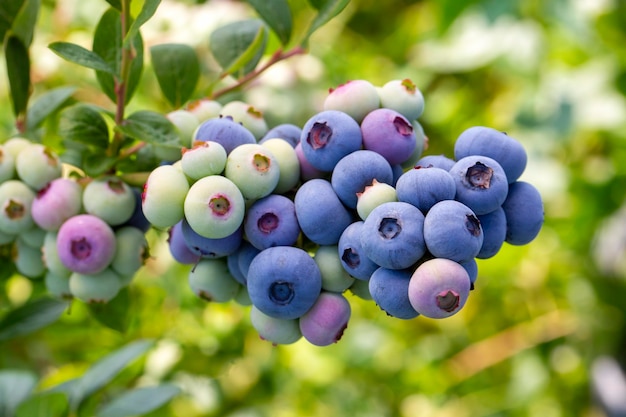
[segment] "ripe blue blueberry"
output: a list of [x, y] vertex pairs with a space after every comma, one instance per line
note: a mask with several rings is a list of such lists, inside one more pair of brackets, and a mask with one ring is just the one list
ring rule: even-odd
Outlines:
[[484, 239], [480, 250], [476, 257], [482, 259], [490, 258], [496, 255], [501, 248], [506, 238], [507, 228], [507, 221], [505, 213], [501, 206], [497, 209], [487, 214], [477, 216], [483, 229]]
[[456, 192], [455, 199], [461, 202], [473, 210], [475, 214], [479, 215], [486, 214], [499, 208], [506, 198], [508, 191], [508, 185], [507, 178], [501, 166], [494, 159], [481, 155], [473, 155], [459, 159], [449, 171], [456, 184]]
[[382, 204], [373, 210], [364, 222], [360, 238], [363, 253], [374, 262], [380, 266], [391, 269], [402, 269], [410, 267], [424, 255], [426, 248], [424, 241], [424, 215], [413, 205], [402, 202], [390, 202]]
[[279, 138], [284, 140], [290, 144], [294, 148], [299, 142], [301, 137], [302, 129], [298, 126], [293, 124], [287, 123], [283, 123], [285, 124], [280, 124], [268, 130], [264, 136], [259, 140], [259, 143], [262, 144], [266, 141], [272, 139]]
[[311, 117], [303, 126], [300, 143], [305, 157], [314, 168], [323, 171], [332, 171], [335, 166], [340, 159], [362, 147], [362, 134], [358, 123], [346, 113], [336, 110], [325, 110]]
[[318, 346], [327, 346], [337, 342], [341, 339], [348, 324], [351, 314], [351, 307], [348, 301], [342, 294], [324, 291], [319, 296], [312, 307], [299, 319], [300, 329], [303, 336], [309, 343]]
[[350, 208], [356, 208], [357, 202], [357, 193], [363, 192], [366, 186], [371, 185], [374, 179], [381, 183], [391, 184], [393, 180], [393, 174], [391, 166], [387, 160], [381, 155], [376, 152], [368, 150], [357, 150], [345, 156], [338, 161], [332, 172], [331, 179], [332, 186], [336, 194], [345, 205]]
[[208, 238], [199, 234], [192, 228], [187, 220], [183, 219], [181, 227], [183, 238], [186, 244], [193, 253], [198, 255], [202, 258], [221, 258], [229, 255], [235, 252], [239, 247], [243, 238], [243, 227], [239, 227], [231, 234], [221, 238]]
[[466, 269], [458, 263], [445, 258], [435, 258], [424, 262], [418, 266], [410, 278], [408, 290], [409, 301], [415, 310], [425, 317], [438, 319], [451, 316], [459, 312], [465, 306], [470, 290], [471, 282]]
[[241, 245], [237, 252], [238, 254], [237, 264], [240, 271], [243, 277], [243, 281], [241, 281], [242, 285], [247, 283], [247, 277], [250, 267], [252, 261], [261, 251], [249, 243], [248, 241], [244, 240]]
[[347, 227], [343, 231], [338, 242], [338, 253], [343, 267], [350, 275], [358, 280], [362, 280], [367, 281], [371, 275], [379, 266], [367, 256], [363, 251], [361, 241], [361, 232], [364, 222], [362, 221], [357, 221], [352, 223]]
[[244, 223], [244, 232], [247, 239], [252, 245], [261, 250], [273, 246], [291, 246], [295, 245], [300, 233], [300, 227], [296, 215], [294, 202], [290, 199], [280, 194], [271, 194], [254, 202], [248, 209]]
[[446, 156], [442, 154], [437, 154], [435, 155], [424, 155], [416, 162], [414, 166], [429, 167], [433, 167], [440, 168], [448, 172], [456, 162], [455, 160]]
[[414, 309], [409, 300], [408, 293], [409, 282], [413, 272], [413, 269], [390, 269], [379, 267], [372, 275], [369, 281], [369, 291], [374, 302], [384, 311], [390, 316], [402, 319], [411, 319], [416, 317], [420, 314]]
[[301, 180], [306, 181], [316, 178], [325, 178], [329, 172], [322, 171], [314, 167], [306, 158], [302, 149], [302, 145], [299, 141], [294, 149], [296, 153], [298, 160], [300, 168], [300, 174]]
[[417, 166], [405, 172], [398, 180], [396, 184], [396, 191], [398, 200], [410, 203], [425, 213], [435, 204], [440, 201], [445, 200], [454, 199], [456, 194], [456, 185], [451, 175], [444, 169], [432, 167]]
[[214, 141], [220, 143], [224, 148], [228, 154], [239, 145], [256, 143], [256, 138], [251, 132], [240, 123], [234, 121], [232, 117], [229, 116], [221, 117], [211, 118], [201, 123], [194, 133], [193, 141]]
[[361, 124], [361, 128], [364, 148], [377, 152], [383, 156], [388, 160], [390, 164], [401, 164], [411, 156], [417, 145], [416, 136], [410, 121], [401, 114], [394, 110], [384, 108], [380, 108], [372, 111], [364, 118]]
[[426, 215], [424, 222], [424, 239], [429, 252], [435, 257], [444, 258], [459, 262], [474, 258], [479, 253], [484, 237], [480, 222], [475, 214], [470, 208], [455, 200], [444, 200], [433, 205]]
[[200, 259], [200, 253], [192, 250], [187, 244], [183, 235], [182, 229], [183, 219], [168, 229], [168, 235], [167, 242], [170, 253], [176, 262], [183, 264], [195, 265]]
[[353, 220], [352, 214], [348, 210], [341, 202], [329, 181], [322, 179], [313, 179], [302, 184], [296, 193], [294, 201], [297, 219], [301, 229], [305, 236], [315, 243], [322, 245], [327, 245], [336, 244], [343, 231]]
[[536, 187], [527, 182], [521, 181], [516, 181], [509, 186], [509, 194], [502, 206], [506, 217], [507, 223], [506, 242], [513, 245], [524, 245], [530, 243], [539, 233], [542, 227], [544, 220], [544, 212], [542, 199], [540, 194]]
[[247, 276], [247, 285], [250, 298], [254, 306], [267, 315], [278, 318], [289, 319], [299, 318], [309, 310], [318, 298], [321, 290], [321, 273], [316, 263], [308, 253], [300, 248], [289, 246], [277, 246], [262, 250], [252, 261]]
[[502, 166], [509, 183], [516, 181], [521, 175], [525, 169], [527, 162], [527, 154], [522, 144], [517, 140], [505, 133], [492, 128], [481, 126], [473, 126], [462, 132], [457, 139], [454, 146], [454, 155], [457, 160], [472, 155], [482, 155], [487, 156], [495, 160]]

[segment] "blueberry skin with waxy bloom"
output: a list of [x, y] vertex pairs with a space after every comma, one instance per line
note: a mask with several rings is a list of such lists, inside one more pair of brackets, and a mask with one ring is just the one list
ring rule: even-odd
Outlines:
[[452, 177], [449, 172], [441, 168], [431, 167], [423, 167], [418, 165], [414, 168], [407, 171], [401, 175], [396, 184], [396, 192], [398, 200], [409, 203], [420, 209], [423, 213], [427, 213], [430, 208], [439, 201], [454, 199], [456, 192], [456, 185]]
[[426, 250], [424, 239], [424, 215], [413, 205], [402, 202], [388, 202], [382, 204], [370, 212], [362, 227], [360, 238], [363, 251], [367, 257], [380, 266], [391, 269], [402, 269], [410, 267], [422, 257]]
[[536, 238], [542, 227], [544, 220], [544, 210], [542, 198], [537, 188], [528, 182], [520, 181], [516, 181], [509, 186], [509, 194], [502, 206], [507, 222], [506, 242], [513, 245], [524, 245], [529, 243]]
[[374, 151], [382, 155], [388, 160], [390, 164], [401, 164], [409, 158], [410, 158], [417, 145], [417, 140], [411, 122], [398, 112], [392, 109], [380, 108], [373, 111], [367, 114], [361, 123], [361, 129], [363, 140], [363, 148]]
[[210, 118], [199, 125], [194, 134], [193, 141], [212, 141], [220, 143], [225, 149], [227, 154], [240, 145], [245, 144], [252, 144], [256, 143], [256, 139], [252, 132], [251, 132], [240, 123], [234, 121], [232, 117], [228, 116], [214, 118]]
[[276, 246], [264, 250], [254, 257], [247, 274], [247, 287], [252, 304], [265, 314], [276, 318], [289, 319], [299, 318], [311, 308], [317, 299], [321, 291], [322, 283], [321, 273], [316, 263], [307, 252], [299, 248], [291, 246]]
[[335, 343], [341, 339], [350, 319], [351, 313], [351, 308], [349, 303], [345, 297], [340, 293], [324, 291], [319, 296], [310, 310], [305, 313], [299, 320], [300, 329], [303, 336], [309, 343], [318, 346], [326, 346]]
[[343, 268], [353, 277], [359, 280], [368, 280], [372, 274], [379, 266], [366, 255], [362, 248], [361, 239], [361, 232], [364, 222], [362, 221], [355, 221], [345, 228], [340, 237], [338, 244], [338, 252]]
[[300, 227], [296, 216], [295, 205], [291, 199], [279, 194], [272, 194], [254, 202], [248, 209], [244, 223], [244, 228], [245, 236], [252, 245], [261, 250], [273, 246], [291, 246], [296, 244], [300, 231]]
[[377, 305], [390, 316], [402, 319], [411, 319], [416, 317], [420, 314], [414, 309], [409, 300], [408, 293], [409, 282], [413, 271], [412, 269], [397, 269], [395, 270], [379, 267], [371, 276], [369, 280], [369, 290], [372, 298]]

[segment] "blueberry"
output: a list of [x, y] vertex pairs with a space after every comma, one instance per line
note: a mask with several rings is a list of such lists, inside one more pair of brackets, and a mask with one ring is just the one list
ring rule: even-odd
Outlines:
[[240, 123], [234, 121], [232, 117], [229, 116], [221, 117], [211, 118], [201, 123], [194, 133], [193, 141], [214, 141], [220, 143], [224, 148], [228, 154], [236, 147], [243, 144], [251, 144], [256, 143], [256, 138], [251, 132]]
[[435, 258], [424, 262], [417, 267], [410, 279], [408, 289], [409, 300], [414, 309], [424, 317], [433, 318], [444, 318], [454, 315], [464, 307], [468, 298], [471, 284], [469, 276], [465, 268], [456, 262], [442, 258]]
[[43, 246], [45, 238], [47, 231], [36, 226], [34, 226], [19, 235], [19, 239], [24, 243], [34, 248], [40, 248]]
[[373, 209], [384, 203], [398, 201], [396, 190], [393, 186], [388, 184], [379, 182], [375, 179], [374, 179], [371, 185], [365, 187], [362, 192], [357, 193], [357, 198], [358, 198], [356, 207], [359, 217], [364, 220], [366, 219]]
[[148, 242], [143, 231], [137, 228], [130, 226], [126, 226], [115, 230], [116, 244], [116, 249], [115, 254], [111, 262], [111, 268], [121, 276], [131, 280], [134, 275], [144, 264], [149, 256]]
[[225, 168], [227, 157], [226, 151], [220, 143], [208, 140], [210, 141], [195, 141], [190, 149], [183, 148], [181, 159], [181, 167], [185, 175], [193, 180], [197, 180], [206, 176], [221, 174]]
[[476, 259], [477, 258], [472, 258], [458, 263], [465, 269], [468, 274], [471, 283], [470, 290], [474, 289], [474, 284], [478, 276], [478, 265]]
[[460, 262], [476, 257], [482, 245], [484, 237], [480, 222], [475, 214], [470, 208], [455, 200], [445, 200], [434, 204], [424, 218], [424, 238], [428, 251], [434, 256]]
[[182, 109], [177, 109], [166, 114], [166, 118], [174, 125], [179, 135], [179, 140], [183, 147], [190, 147], [195, 130], [199, 127], [200, 121], [196, 115], [188, 110]]
[[82, 195], [83, 207], [88, 214], [92, 214], [102, 219], [112, 226], [121, 225], [130, 219], [134, 212], [136, 202], [134, 194], [130, 186], [119, 178], [113, 177], [104, 177], [106, 178], [95, 179], [88, 183], [85, 187]]
[[200, 253], [191, 249], [186, 242], [183, 235], [182, 229], [183, 219], [177, 223], [168, 230], [168, 235], [167, 242], [170, 253], [176, 262], [183, 264], [195, 265], [200, 259]]
[[1, 145], [15, 160], [20, 152], [27, 147], [34, 143], [23, 137], [16, 136], [9, 139]]
[[314, 115], [304, 124], [300, 141], [303, 153], [312, 166], [321, 171], [332, 171], [335, 166], [340, 159], [362, 147], [362, 134], [358, 123], [346, 113], [336, 110], [325, 110]]
[[345, 156], [338, 161], [332, 172], [331, 179], [331, 183], [335, 192], [343, 203], [350, 208], [356, 208], [357, 202], [357, 193], [363, 192], [366, 186], [371, 185], [374, 179], [381, 183], [391, 184], [393, 180], [393, 174], [391, 166], [387, 160], [381, 155], [373, 151], [367, 150], [357, 150]]
[[391, 269], [402, 269], [410, 267], [422, 257], [426, 250], [424, 239], [424, 215], [415, 207], [405, 202], [390, 202], [382, 204], [373, 210], [364, 222], [361, 232], [360, 239], [363, 253], [379, 266]]
[[250, 298], [254, 306], [269, 316], [286, 319], [292, 319], [299, 318], [311, 308], [320, 294], [322, 281], [321, 273], [316, 263], [307, 252], [299, 248], [290, 246], [278, 246], [262, 250], [252, 261], [247, 276], [247, 284]]
[[221, 238], [208, 238], [201, 235], [194, 230], [186, 219], [183, 219], [181, 227], [183, 238], [186, 244], [191, 251], [202, 258], [220, 258], [225, 257], [235, 252], [241, 244], [243, 237], [243, 227], [239, 227], [231, 234]]
[[300, 227], [296, 215], [294, 202], [290, 199], [280, 194], [272, 194], [254, 202], [248, 209], [244, 223], [244, 232], [247, 239], [252, 245], [261, 250], [273, 246], [294, 246], [296, 243], [300, 234]]
[[130, 226], [135, 227], [141, 230], [145, 233], [151, 228], [151, 224], [146, 217], [143, 211], [142, 202], [142, 190], [136, 187], [131, 187], [135, 200], [135, 207], [133, 212], [130, 218], [119, 227]]
[[172, 165], [161, 165], [153, 170], [149, 175], [142, 194], [142, 209], [145, 216], [152, 225], [161, 228], [168, 228], [181, 221], [184, 215], [184, 202], [190, 187], [187, 179], [183, 173]]
[[184, 201], [184, 217], [195, 232], [202, 236], [212, 239], [218, 239], [226, 237], [232, 234], [242, 225], [245, 213], [245, 200], [237, 185], [227, 178], [219, 175], [212, 175], [200, 179], [191, 186]]
[[490, 258], [496, 255], [501, 248], [506, 238], [507, 226], [507, 221], [505, 213], [501, 206], [497, 209], [487, 214], [477, 216], [483, 229], [484, 239], [480, 250], [476, 257], [482, 259]]
[[456, 160], [473, 155], [483, 155], [491, 158], [497, 161], [503, 169], [509, 183], [516, 181], [521, 175], [525, 169], [527, 162], [527, 155], [523, 146], [520, 142], [504, 133], [492, 128], [481, 126], [473, 126], [462, 132], [457, 139], [454, 146], [454, 154]]
[[430, 208], [439, 201], [454, 199], [456, 194], [456, 185], [451, 175], [444, 169], [432, 167], [417, 166], [405, 172], [398, 180], [396, 184], [396, 191], [398, 200], [409, 203], [420, 209], [423, 213], [427, 213]]
[[10, 235], [15, 235], [23, 232], [33, 227], [34, 223], [32, 216], [31, 207], [36, 195], [32, 189], [20, 180], [9, 180], [0, 184], [0, 231]]
[[265, 135], [268, 130], [268, 127], [263, 114], [260, 110], [251, 105], [240, 100], [232, 100], [223, 105], [221, 112], [222, 116], [229, 116], [233, 118], [233, 120], [240, 123], [253, 134], [256, 140], [260, 139]]
[[67, 278], [71, 275], [72, 271], [65, 266], [59, 257], [57, 245], [57, 232], [47, 232], [44, 238], [44, 243], [42, 246], [42, 255], [44, 263], [49, 272], [53, 273], [55, 276]]
[[250, 319], [252, 325], [258, 333], [261, 339], [268, 341], [275, 345], [285, 345], [295, 343], [303, 337], [299, 327], [299, 319], [283, 319], [270, 316], [264, 313], [252, 304], [250, 311]]
[[25, 183], [36, 190], [43, 188], [46, 184], [56, 178], [61, 177], [62, 171], [62, 164], [59, 156], [47, 147], [41, 144], [32, 143], [28, 146], [24, 147], [18, 154], [15, 160], [15, 167], [19, 178]]
[[440, 168], [448, 172], [456, 162], [455, 160], [446, 156], [442, 154], [438, 154], [436, 155], [426, 155], [422, 157], [416, 162], [414, 166], [429, 167], [433, 167]]
[[341, 293], [351, 286], [354, 280], [343, 267], [339, 255], [337, 245], [323, 245], [318, 247], [313, 258], [320, 270], [322, 277], [322, 290]]
[[252, 200], [264, 197], [273, 192], [277, 185], [280, 177], [280, 169], [276, 158], [269, 149], [258, 144], [245, 144], [239, 146], [231, 151], [227, 158], [224, 174], [226, 178], [230, 179], [239, 189], [244, 198], [248, 200]]
[[384, 311], [390, 316], [402, 319], [409, 319], [417, 317], [420, 314], [414, 309], [409, 300], [408, 293], [408, 289], [411, 276], [413, 272], [411, 269], [389, 269], [380, 267], [374, 272], [369, 280], [369, 292], [373, 301]]
[[417, 146], [417, 139], [411, 122], [399, 113], [393, 110], [384, 108], [380, 108], [372, 111], [364, 118], [361, 124], [361, 128], [363, 140], [363, 148], [377, 152], [383, 156], [388, 160], [390, 164], [401, 164], [409, 158]]
[[322, 179], [313, 179], [302, 184], [296, 193], [294, 201], [298, 222], [302, 231], [306, 237], [315, 243], [322, 245], [327, 245], [336, 244], [344, 229], [353, 221], [352, 214], [344, 207], [329, 181]]
[[380, 107], [380, 100], [377, 89], [371, 82], [364, 80], [351, 80], [335, 88], [330, 90], [323, 103], [324, 110], [335, 110], [344, 112], [360, 123], [368, 113]]
[[412, 125], [416, 138], [416, 146], [414, 150], [410, 156], [401, 164], [399, 164], [402, 169], [405, 170], [413, 167], [417, 165], [417, 162], [421, 159], [424, 152], [428, 147], [428, 138], [425, 133], [422, 125], [416, 120], [412, 121]]
[[188, 111], [196, 117], [200, 123], [207, 121], [207, 120], [219, 117], [220, 114], [223, 107], [222, 104], [215, 100], [203, 98], [190, 102], [187, 106], [186, 110]]
[[60, 276], [56, 274], [51, 271], [46, 271], [44, 278], [44, 283], [47, 291], [51, 295], [56, 298], [62, 299], [69, 300], [73, 298], [69, 285], [69, 276]]
[[508, 184], [506, 176], [501, 166], [494, 159], [480, 155], [473, 155], [459, 159], [449, 171], [456, 184], [456, 192], [455, 199], [461, 202], [473, 210], [475, 214], [480, 215], [488, 213], [495, 210], [500, 207], [506, 198], [508, 191]]
[[87, 214], [79, 214], [68, 219], [60, 228], [57, 235], [57, 251], [59, 258], [65, 267], [75, 272], [83, 274], [94, 274], [102, 271], [109, 266], [115, 254], [116, 248], [115, 234], [109, 225], [101, 219], [93, 215]]
[[14, 178], [16, 174], [15, 167], [15, 159], [13, 155], [6, 149], [4, 145], [0, 145], [0, 183]]
[[300, 176], [303, 181], [307, 181], [311, 179], [318, 178], [324, 178], [329, 172], [322, 171], [314, 167], [306, 158], [302, 149], [302, 145], [299, 141], [294, 149], [296, 153], [298, 159], [300, 170]]
[[350, 287], [349, 290], [351, 293], [363, 300], [369, 301], [373, 299], [369, 291], [369, 280], [356, 279]]
[[524, 245], [530, 243], [539, 233], [542, 227], [544, 220], [544, 212], [542, 199], [540, 194], [536, 187], [527, 182], [521, 181], [517, 181], [509, 185], [509, 194], [502, 206], [505, 214], [507, 223], [506, 242], [513, 245]]
[[17, 272], [26, 277], [31, 278], [39, 278], [45, 273], [46, 269], [42, 256], [42, 252], [41, 247], [35, 248], [28, 245], [19, 237], [15, 242], [12, 253], [13, 257], [13, 262], [16, 268]]
[[389, 81], [378, 89], [381, 107], [393, 109], [400, 113], [409, 120], [414, 120], [418, 118], [422, 115], [424, 108], [424, 98], [422, 93], [419, 89], [409, 78], [404, 79], [398, 79]]
[[285, 193], [295, 189], [299, 182], [301, 169], [296, 150], [286, 141], [278, 138], [265, 140], [261, 145], [266, 148], [275, 156], [279, 171], [279, 179], [274, 191], [276, 193]]
[[102, 304], [107, 303], [117, 295], [122, 287], [120, 278], [111, 268], [106, 268], [98, 273], [89, 274], [74, 272], [69, 279], [69, 285], [72, 295], [76, 298], [88, 304]]
[[319, 296], [312, 307], [299, 319], [300, 330], [304, 338], [310, 343], [317, 346], [327, 346], [337, 342], [341, 339], [348, 324], [351, 314], [351, 306], [343, 294], [323, 291]]
[[248, 242], [244, 240], [238, 251], [238, 261], [237, 259], [239, 269], [243, 277], [243, 281], [241, 281], [242, 285], [247, 283], [247, 277], [250, 267], [252, 261], [261, 250], [257, 249]]
[[189, 271], [188, 280], [191, 289], [196, 296], [206, 301], [221, 303], [229, 301], [233, 299], [239, 290], [239, 284], [231, 275], [228, 269], [225, 259], [202, 259]]
[[364, 222], [362, 221], [357, 221], [352, 223], [347, 227], [343, 231], [338, 242], [338, 253], [343, 267], [350, 275], [358, 280], [368, 280], [373, 272], [378, 268], [378, 265], [365, 255], [362, 248], [360, 237]]
[[294, 148], [300, 141], [302, 130], [299, 126], [293, 124], [287, 123], [283, 123], [285, 124], [280, 124], [268, 130], [265, 134], [259, 141], [260, 144], [262, 144], [268, 140], [278, 138], [285, 140], [288, 143]]

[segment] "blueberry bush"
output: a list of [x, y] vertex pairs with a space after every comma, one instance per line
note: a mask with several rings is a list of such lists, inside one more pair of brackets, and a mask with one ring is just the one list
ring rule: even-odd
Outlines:
[[623, 132], [626, 109], [622, 42], [625, 11], [619, 2], [497, 2], [322, 0], [297, 1], [69, 0], [4, 0], [0, 6], [0, 37], [3, 43], [0, 136], [0, 416], [287, 416], [306, 415], [409, 416], [417, 415], [618, 416], [625, 414], [624, 297]]

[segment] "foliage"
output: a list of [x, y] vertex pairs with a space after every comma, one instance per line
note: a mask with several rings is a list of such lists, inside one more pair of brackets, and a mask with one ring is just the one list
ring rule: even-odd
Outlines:
[[[591, 394], [591, 367], [596, 356], [612, 355], [625, 365], [625, 271], [615, 266], [624, 249], [615, 243], [597, 255], [598, 244], [625, 229], [622, 221], [608, 231], [601, 227], [623, 206], [625, 181], [626, 59], [623, 48], [626, 14], [622, 2], [540, 2], [476, 0], [466, 2], [401, 0], [197, 2], [169, 1], [59, 1], [13, 0], [0, 3], [0, 31], [5, 57], [0, 118], [4, 138], [20, 134], [53, 147], [91, 176], [113, 171], [136, 175], [154, 166], [153, 147], [182, 145], [164, 114], [205, 96], [226, 102], [239, 97], [262, 109], [271, 125], [286, 122], [300, 124], [319, 107], [325, 90], [351, 79], [368, 79], [376, 85], [393, 78], [412, 78], [427, 100], [423, 126], [430, 140], [429, 154], [450, 154], [455, 137], [467, 126], [484, 125], [499, 128], [523, 142], [533, 162], [525, 176], [539, 186], [545, 201], [546, 223], [538, 239], [527, 247], [506, 247], [496, 259], [480, 264], [476, 289], [463, 313], [444, 322], [387, 320], [369, 304], [354, 300], [353, 319], [340, 344], [320, 349], [301, 343], [276, 348], [256, 337], [245, 307], [204, 303], [188, 291], [186, 268], [170, 261], [161, 232], [149, 231], [153, 257], [130, 288], [113, 304], [99, 309], [49, 300], [42, 280], [29, 280], [0, 265], [0, 394], [10, 386], [12, 402], [0, 401], [0, 415], [66, 415], [71, 411], [78, 415], [231, 416], [353, 415], [364, 416], [596, 415], [600, 412]], [[151, 404], [156, 397], [173, 400]], [[132, 362], [145, 353], [145, 361]]]

